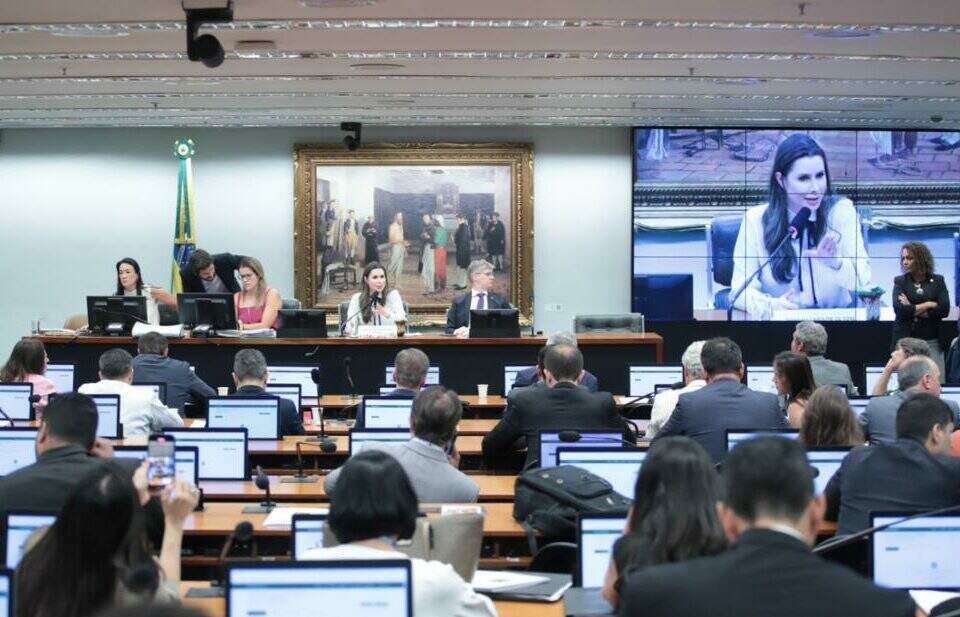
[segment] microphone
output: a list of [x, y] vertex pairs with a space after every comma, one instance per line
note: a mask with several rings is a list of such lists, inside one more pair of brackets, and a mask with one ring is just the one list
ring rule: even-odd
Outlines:
[[559, 441], [566, 443], [573, 443], [583, 441], [614, 443], [618, 443], [627, 447], [635, 448], [636, 444], [627, 440], [608, 437], [604, 437], [588, 436], [582, 435], [580, 431], [572, 430], [563, 430], [558, 433]]
[[293, 476], [289, 476], [281, 478], [280, 483], [316, 483], [320, 477], [317, 475], [306, 476], [304, 468], [301, 447], [305, 445], [316, 446], [324, 453], [333, 453], [337, 451], [336, 443], [332, 440], [328, 438], [323, 438], [317, 442], [303, 441], [299, 441], [295, 443], [297, 459], [297, 465], [298, 473]]
[[822, 543], [813, 549], [813, 554], [822, 554], [852, 543], [893, 526], [919, 518], [930, 516], [934, 516], [951, 512], [960, 511], [960, 505], [954, 505], [934, 510], [922, 512], [912, 515], [887, 523], [868, 528], [852, 534], [833, 538]]
[[381, 300], [380, 292], [374, 292], [371, 297], [370, 302], [372, 306], [383, 305], [382, 298]]
[[271, 495], [269, 477], [263, 471], [259, 464], [256, 469], [255, 483], [256, 487], [266, 492], [266, 499], [257, 506], [245, 507], [241, 513], [268, 513], [272, 511], [277, 504], [272, 500]]
[[356, 312], [349, 316], [340, 324], [339, 329], [339, 333], [341, 337], [344, 336], [345, 329], [347, 324], [351, 322], [354, 318], [361, 314], [365, 309], [373, 304], [376, 294], [372, 297], [371, 297], [369, 301], [358, 309]]
[[343, 362], [345, 374], [345, 377], [349, 387], [349, 392], [348, 398], [353, 399], [357, 398], [355, 385], [352, 376], [351, 368], [352, 364], [352, 358], [349, 356], [345, 356]]
[[224, 562], [234, 547], [244, 548], [250, 553], [247, 557], [252, 557], [255, 552], [249, 542], [253, 539], [254, 531], [254, 526], [248, 521], [240, 521], [234, 528], [229, 535], [220, 554], [219, 561]]
[[799, 235], [800, 231], [806, 224], [809, 220], [812, 213], [809, 207], [803, 207], [797, 213], [788, 225], [787, 233], [780, 241], [774, 249], [755, 271], [744, 282], [731, 297], [727, 311], [727, 320], [731, 321], [734, 308], [736, 302], [745, 291], [749, 285], [776, 256], [789, 240], [796, 239]]

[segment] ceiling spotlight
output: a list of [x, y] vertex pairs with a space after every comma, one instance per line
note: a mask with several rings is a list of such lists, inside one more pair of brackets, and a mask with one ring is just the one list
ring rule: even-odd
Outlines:
[[339, 128], [343, 131], [352, 132], [352, 135], [348, 135], [342, 140], [349, 151], [354, 151], [359, 148], [361, 141], [361, 123], [355, 122], [342, 122]]
[[186, 15], [187, 51], [189, 60], [202, 62], [206, 67], [213, 68], [220, 66], [224, 60], [224, 48], [216, 37], [210, 34], [197, 36], [198, 30], [203, 24], [220, 23], [230, 23], [233, 19], [233, 13], [232, 0], [228, 0], [226, 6], [222, 8], [200, 8], [192, 9], [184, 7], [184, 11]]

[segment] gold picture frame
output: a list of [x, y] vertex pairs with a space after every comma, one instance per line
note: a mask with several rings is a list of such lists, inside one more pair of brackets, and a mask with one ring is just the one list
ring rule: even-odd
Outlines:
[[[296, 145], [294, 149], [294, 227], [295, 295], [304, 307], [322, 308], [335, 315], [339, 304], [358, 291], [363, 265], [370, 254], [386, 266], [388, 258], [400, 274], [400, 282], [391, 281], [420, 323], [442, 322], [451, 299], [465, 292], [460, 287], [465, 271], [457, 266], [454, 237], [459, 224], [456, 214], [468, 214], [471, 259], [492, 258], [498, 269], [494, 290], [504, 294], [526, 319], [532, 318], [533, 264], [533, 155], [531, 143], [379, 143], [349, 151], [339, 144]], [[403, 253], [388, 241], [395, 222], [407, 245]], [[426, 248], [434, 237], [447, 252]], [[499, 260], [488, 249], [501, 250]], [[431, 272], [423, 273], [425, 257]]]

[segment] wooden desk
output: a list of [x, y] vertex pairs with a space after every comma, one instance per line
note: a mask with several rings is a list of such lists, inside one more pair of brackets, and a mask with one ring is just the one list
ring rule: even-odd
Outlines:
[[[469, 436], [478, 436], [483, 437], [493, 429], [499, 421], [495, 419], [462, 419], [458, 425], [457, 429], [458, 433], [458, 447], [459, 445], [459, 439]], [[353, 423], [334, 420], [326, 420], [324, 427], [328, 436], [343, 436], [347, 435]], [[320, 432], [320, 423], [305, 425], [305, 431], [311, 435], [318, 435]]]
[[[461, 393], [459, 396], [460, 400], [465, 403], [471, 408], [492, 409], [503, 409], [506, 405], [506, 397], [492, 394], [482, 399], [475, 394], [465, 394]], [[319, 407], [334, 409], [340, 409], [358, 404], [359, 400], [345, 395], [323, 395], [320, 400]], [[303, 396], [308, 397], [310, 393], [303, 393]], [[306, 405], [304, 408], [309, 409]]]

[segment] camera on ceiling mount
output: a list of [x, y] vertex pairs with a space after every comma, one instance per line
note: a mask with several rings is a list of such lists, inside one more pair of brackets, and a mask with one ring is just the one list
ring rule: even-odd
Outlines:
[[225, 55], [224, 48], [216, 37], [211, 34], [197, 35], [202, 24], [229, 23], [233, 21], [233, 0], [227, 0], [225, 6], [209, 6], [196, 6], [210, 3], [197, 2], [197, 0], [183, 0], [182, 7], [186, 16], [187, 54], [190, 61], [199, 61], [209, 68], [214, 68], [219, 66], [223, 63]]
[[348, 150], [353, 151], [357, 150], [360, 146], [361, 142], [361, 132], [362, 124], [358, 122], [342, 122], [340, 125], [340, 129], [347, 132], [351, 132], [354, 134], [344, 137], [343, 141]]

